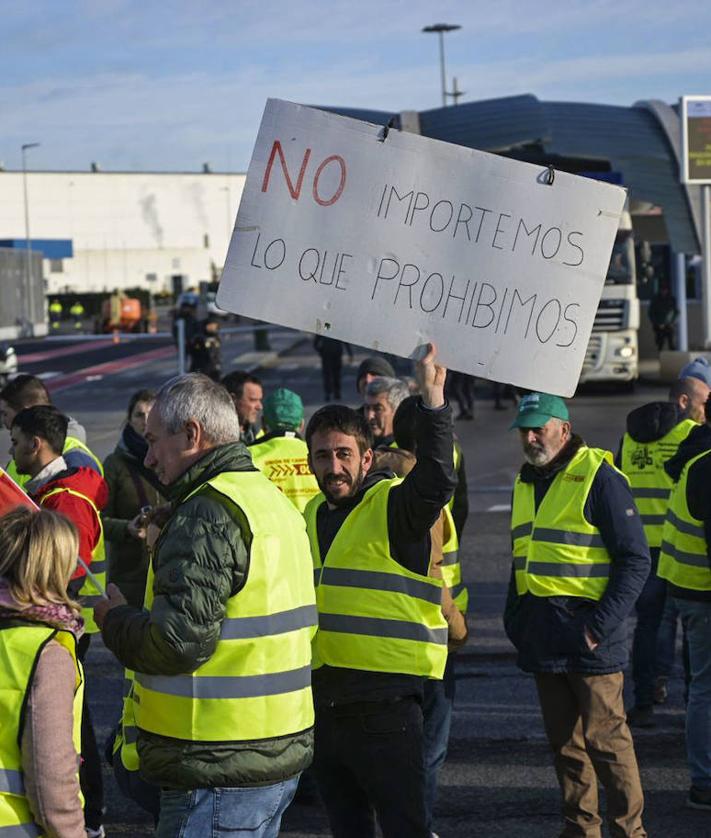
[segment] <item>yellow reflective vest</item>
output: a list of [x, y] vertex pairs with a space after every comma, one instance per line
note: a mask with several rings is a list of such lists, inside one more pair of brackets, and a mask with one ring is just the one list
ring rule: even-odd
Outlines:
[[102, 519], [96, 506], [91, 498], [73, 489], [62, 487], [58, 487], [46, 493], [40, 500], [40, 505], [44, 505], [47, 499], [62, 492], [66, 492], [82, 499], [89, 504], [97, 518], [99, 529], [99, 538], [92, 552], [92, 559], [89, 567], [96, 582], [87, 574], [78, 594], [81, 606], [81, 614], [84, 620], [84, 632], [92, 634], [100, 631], [93, 618], [93, 608], [102, 597], [103, 593], [99, 586], [105, 591], [107, 564]]
[[257, 441], [248, 447], [255, 466], [295, 505], [299, 512], [303, 512], [310, 499], [319, 493], [318, 484], [308, 465], [308, 449], [306, 443], [290, 431], [284, 435], [272, 437], [263, 441]]
[[648, 543], [651, 548], [658, 548], [661, 543], [663, 526], [673, 482], [664, 469], [664, 463], [675, 455], [680, 444], [697, 425], [693, 420], [685, 419], [680, 422], [663, 437], [657, 440], [645, 443], [637, 442], [626, 432], [623, 438], [621, 452], [621, 469], [629, 480], [633, 496], [638, 509]]
[[687, 500], [687, 485], [690, 466], [711, 455], [711, 451], [706, 451], [693, 458], [684, 466], [678, 482], [673, 489], [663, 531], [657, 575], [678, 587], [700, 591], [711, 591], [711, 571], [709, 564], [704, 526], [702, 521], [693, 517], [689, 510]]
[[2, 676], [0, 683], [0, 836], [39, 836], [43, 833], [35, 823], [24, 789], [21, 747], [25, 709], [38, 659], [47, 642], [56, 641], [68, 650], [76, 666], [76, 678], [73, 711], [73, 742], [78, 757], [80, 750], [81, 713], [83, 692], [82, 667], [76, 656], [76, 641], [73, 633], [41, 624], [20, 624], [9, 622], [0, 628], [0, 669]]
[[[100, 461], [87, 446], [75, 437], [67, 436], [65, 442], [62, 453], [63, 455], [72, 450], [81, 450], [94, 460], [98, 472], [102, 477], [104, 474], [103, 466]], [[13, 458], [7, 465], [6, 472], [20, 487], [24, 487], [31, 479], [30, 475], [22, 475], [18, 474], [16, 465]]]
[[462, 613], [466, 613], [468, 608], [468, 587], [463, 583], [461, 562], [459, 556], [459, 543], [453, 518], [449, 506], [444, 506], [443, 511], [444, 521], [443, 544], [442, 550], [443, 558], [441, 567], [443, 580], [450, 590], [454, 603]]
[[361, 502], [349, 513], [324, 558], [320, 553], [317, 530], [317, 513], [325, 498], [321, 493], [309, 502], [305, 515], [313, 560], [319, 623], [314, 652], [314, 664], [368, 671], [409, 674], [441, 679], [447, 659], [447, 625], [441, 610], [442, 581], [410, 571], [395, 560], [390, 553], [387, 518], [388, 496], [391, 488], [403, 481], [396, 479], [382, 480], [367, 490]]
[[512, 511], [512, 540], [517, 593], [544, 597], [564, 595], [599, 600], [607, 587], [610, 571], [610, 557], [598, 529], [585, 520], [584, 508], [590, 489], [599, 468], [605, 461], [614, 468], [612, 454], [608, 451], [590, 448], [582, 445], [566, 467], [556, 474], [536, 512], [533, 484], [523, 482], [518, 474], [514, 487]]
[[[269, 739], [305, 731], [313, 726], [314, 716], [311, 689], [311, 644], [317, 621], [311, 562], [303, 520], [290, 502], [259, 472], [223, 472], [189, 495], [208, 485], [225, 497], [247, 521], [251, 540], [249, 572], [244, 587], [228, 600], [220, 638], [211, 659], [190, 673], [170, 677], [135, 673], [133, 705], [137, 728], [156, 734], [196, 742], [233, 742]], [[153, 599], [153, 569], [150, 565], [146, 591], [146, 606], [150, 609]]]

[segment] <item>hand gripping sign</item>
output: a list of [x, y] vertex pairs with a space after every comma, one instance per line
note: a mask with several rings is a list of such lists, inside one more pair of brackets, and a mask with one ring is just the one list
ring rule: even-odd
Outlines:
[[255, 146], [217, 298], [221, 308], [265, 321], [337, 338], [367, 348], [415, 358], [427, 342], [435, 341], [442, 364], [465, 373], [566, 396], [572, 395], [577, 384], [626, 194], [618, 187], [559, 172], [551, 179], [547, 169], [278, 100], [268, 100]]

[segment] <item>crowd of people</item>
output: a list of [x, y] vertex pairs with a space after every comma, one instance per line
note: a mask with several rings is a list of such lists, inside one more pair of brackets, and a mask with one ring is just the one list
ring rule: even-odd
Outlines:
[[[102, 758], [110, 761], [119, 789], [153, 816], [157, 836], [278, 835], [282, 815], [296, 794], [307, 801], [317, 792], [336, 838], [433, 836], [438, 772], [446, 756], [455, 690], [456, 650], [468, 641], [468, 599], [459, 550], [468, 514], [466, 469], [445, 390], [447, 375], [431, 345], [410, 379], [400, 379], [384, 357], [367, 358], [357, 369], [358, 409], [328, 402], [306, 421], [301, 397], [285, 387], [266, 393], [258, 376], [242, 371], [176, 376], [159, 389], [133, 393], [115, 450], [101, 463], [88, 447], [83, 427], [54, 406], [41, 379], [20, 374], [0, 391], [0, 415], [13, 443], [7, 472], [25, 491], [34, 507], [15, 509], [0, 518], [0, 660], [11, 681], [0, 690], [0, 710], [9, 723], [0, 737], [0, 835], [104, 836]], [[701, 359], [685, 367], [666, 400], [633, 410], [617, 454], [589, 446], [574, 432], [567, 403], [544, 392], [519, 397], [514, 423], [525, 459], [512, 491], [512, 570], [503, 623], [524, 671], [533, 673], [563, 801], [564, 836], [601, 834], [598, 782], [605, 788], [610, 835], [644, 837], [642, 788], [629, 724], [652, 725], [675, 645], [670, 632], [680, 615], [687, 651], [689, 806], [711, 810], [711, 745], [708, 623], [711, 612], [711, 480], [711, 370]], [[125, 670], [122, 714], [102, 757], [85, 697], [85, 661], [92, 634], [98, 633]], [[638, 617], [633, 644], [634, 707], [626, 713], [621, 692], [628, 651], [624, 620], [636, 609]], [[341, 354], [321, 343], [325, 390], [339, 398]], [[466, 382], [454, 378], [464, 404], [469, 405]]]

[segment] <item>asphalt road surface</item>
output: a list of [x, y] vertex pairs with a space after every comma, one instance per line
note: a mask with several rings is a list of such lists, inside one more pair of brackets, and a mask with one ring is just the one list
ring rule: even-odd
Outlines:
[[[507, 510], [512, 482], [521, 460], [518, 439], [508, 431], [514, 408], [495, 412], [488, 384], [479, 383], [474, 421], [455, 423], [465, 453], [472, 511], [461, 548], [465, 578], [469, 585], [471, 641], [458, 655], [457, 699], [448, 760], [443, 770], [435, 828], [440, 836], [501, 836], [524, 835], [528, 838], [550, 838], [560, 833], [559, 795], [540, 718], [532, 679], [517, 671], [513, 651], [504, 636], [501, 619], [510, 562]], [[57, 355], [23, 364], [22, 355], [46, 352], [48, 341], [20, 351], [20, 368], [37, 373], [80, 377], [55, 391], [55, 402], [86, 426], [90, 443], [103, 458], [115, 445], [130, 394], [139, 387], [155, 387], [176, 371], [175, 352], [104, 372], [84, 374], [80, 371], [116, 360], [121, 347], [87, 348], [81, 353]], [[657, 727], [634, 733], [646, 797], [646, 824], [649, 835], [662, 838], [704, 838], [711, 835], [711, 815], [687, 810], [684, 805], [688, 782], [684, 751], [684, 716], [680, 662], [671, 681], [669, 703], [657, 709]], [[225, 346], [225, 370], [267, 364], [259, 373], [267, 390], [277, 386], [291, 387], [302, 395], [308, 415], [322, 403], [319, 363], [308, 338], [284, 331], [271, 337], [274, 353], [254, 353], [249, 336], [237, 336]], [[607, 390], [580, 393], [570, 404], [574, 428], [591, 444], [616, 449], [628, 410], [651, 400], [665, 398], [665, 389], [650, 382], [639, 385], [634, 395]], [[86, 676], [99, 739], [105, 738], [119, 715], [122, 671], [98, 641], [90, 653]], [[120, 796], [106, 768], [106, 828], [109, 835], [148, 835], [153, 831], [147, 816]], [[321, 806], [293, 806], [284, 817], [282, 833], [297, 838], [329, 835]], [[356, 353], [355, 363], [344, 370], [344, 397], [355, 405], [354, 367], [364, 354]], [[150, 349], [126, 344], [126, 355], [140, 355]]]

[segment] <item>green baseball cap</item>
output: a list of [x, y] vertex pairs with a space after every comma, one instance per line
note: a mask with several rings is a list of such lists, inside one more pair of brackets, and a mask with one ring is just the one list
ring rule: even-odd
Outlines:
[[530, 428], [541, 427], [547, 423], [549, 419], [554, 418], [569, 421], [569, 411], [564, 401], [559, 397], [551, 394], [535, 392], [522, 397], [519, 403], [517, 416], [509, 429], [520, 428]]
[[263, 418], [269, 430], [297, 430], [304, 417], [304, 407], [300, 396], [291, 390], [284, 388], [279, 388], [268, 395], [263, 404]]

